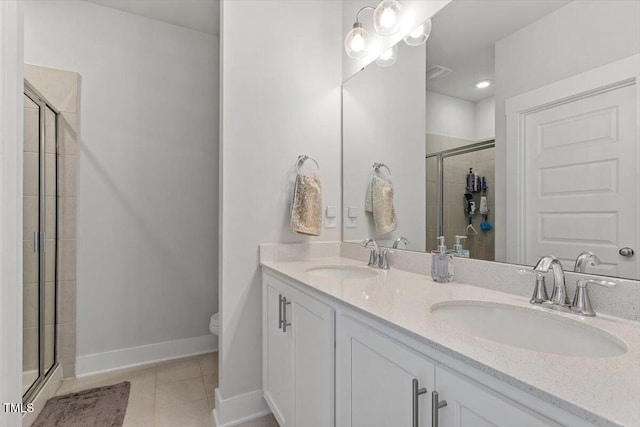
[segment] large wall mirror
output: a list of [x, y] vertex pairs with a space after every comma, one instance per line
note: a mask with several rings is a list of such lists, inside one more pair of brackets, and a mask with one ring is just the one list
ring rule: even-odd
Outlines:
[[371, 237], [384, 247], [418, 251], [433, 251], [441, 234], [451, 250], [457, 238], [469, 258], [532, 265], [543, 255], [557, 255], [567, 271], [574, 271], [577, 255], [588, 250], [597, 256], [583, 266], [584, 272], [640, 280], [640, 107], [638, 81], [640, 74], [640, 2], [619, 0], [597, 1], [454, 0], [430, 19], [431, 32], [425, 44], [413, 47], [402, 41], [394, 47], [389, 59], [372, 63], [343, 83], [343, 241], [358, 244]]

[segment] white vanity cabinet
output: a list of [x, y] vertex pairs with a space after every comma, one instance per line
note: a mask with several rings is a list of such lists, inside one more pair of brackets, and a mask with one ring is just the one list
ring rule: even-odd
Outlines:
[[[488, 426], [511, 427], [594, 427], [591, 423], [442, 352], [433, 346], [415, 339], [392, 324], [373, 318], [362, 312], [268, 269], [263, 269], [263, 385], [264, 397], [281, 427], [483, 427]], [[447, 404], [432, 412], [434, 402], [443, 402]]]
[[430, 427], [431, 405], [430, 395], [435, 383], [435, 363], [427, 358], [367, 326], [347, 316], [339, 316], [337, 323], [336, 362], [336, 427], [413, 426]]
[[446, 401], [447, 405], [438, 410], [438, 425], [432, 427], [488, 427], [501, 426], [508, 427], [515, 426], [526, 427], [561, 426], [540, 416], [510, 400], [477, 383], [442, 366], [436, 366], [436, 384], [435, 389], [438, 394], [438, 401]]
[[265, 399], [281, 427], [332, 427], [334, 422], [334, 310], [329, 306], [288, 284], [283, 280], [263, 271], [263, 390]]
[[[446, 368], [400, 342], [347, 315], [339, 315], [337, 319], [336, 374], [336, 427], [383, 427], [390, 426], [423, 427], [467, 427], [512, 426], [527, 427], [560, 426], [534, 413], [526, 408], [473, 381]], [[441, 402], [446, 400], [447, 404], [437, 411], [438, 421], [432, 419], [434, 398]], [[417, 388], [413, 385], [417, 379]]]

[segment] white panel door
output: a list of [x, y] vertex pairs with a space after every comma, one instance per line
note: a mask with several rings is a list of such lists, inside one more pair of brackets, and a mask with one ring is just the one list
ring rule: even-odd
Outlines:
[[281, 312], [280, 303], [280, 295], [285, 296], [289, 288], [270, 276], [263, 275], [264, 284], [263, 289], [263, 392], [266, 401], [281, 427], [293, 426], [292, 418], [293, 392], [293, 360], [292, 333], [290, 328], [285, 332], [280, 325]]
[[294, 427], [332, 427], [334, 422], [334, 328], [333, 309], [317, 300], [301, 292], [295, 292], [292, 296], [293, 300], [290, 307], [291, 317], [291, 331], [293, 335], [294, 396]]
[[337, 330], [338, 336], [336, 352], [336, 395], [337, 427], [413, 427], [413, 380], [417, 378], [420, 388], [425, 387], [428, 392], [418, 397], [418, 427], [426, 427], [430, 425], [431, 406], [430, 394], [433, 390], [435, 364], [430, 360], [382, 334], [347, 317], [340, 317]]
[[628, 84], [529, 113], [524, 116], [525, 160], [525, 259], [526, 264], [534, 265], [541, 256], [553, 254], [562, 260], [565, 268], [571, 269], [578, 254], [586, 249], [594, 252], [603, 263], [599, 266], [589, 268], [591, 273], [634, 278], [640, 277], [640, 256], [624, 257], [618, 253], [621, 248], [630, 247], [638, 251], [639, 178], [636, 97], [636, 84]]
[[538, 427], [559, 426], [559, 425], [521, 406], [467, 378], [448, 370], [439, 365], [436, 369], [436, 386], [439, 401], [446, 400], [447, 405], [438, 410], [439, 422], [437, 427]]

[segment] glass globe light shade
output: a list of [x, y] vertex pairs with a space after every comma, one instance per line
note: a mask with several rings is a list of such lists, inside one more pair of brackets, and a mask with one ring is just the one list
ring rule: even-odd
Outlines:
[[374, 26], [377, 33], [387, 36], [395, 34], [400, 28], [400, 12], [401, 6], [396, 0], [382, 0], [374, 10]]
[[378, 66], [385, 67], [393, 65], [396, 62], [398, 54], [398, 48], [397, 44], [396, 44], [382, 53], [376, 60], [376, 63]]
[[356, 59], [364, 58], [367, 54], [367, 44], [368, 34], [366, 30], [362, 28], [362, 24], [356, 22], [353, 27], [349, 32], [346, 37], [344, 43], [346, 52], [349, 57]]
[[430, 19], [429, 19], [415, 29], [408, 35], [404, 39], [406, 44], [410, 46], [417, 46], [425, 43], [429, 36], [432, 28], [432, 24]]

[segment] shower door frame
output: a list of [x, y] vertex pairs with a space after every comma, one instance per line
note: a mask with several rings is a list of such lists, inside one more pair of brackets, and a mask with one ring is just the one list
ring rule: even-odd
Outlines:
[[[59, 121], [60, 111], [56, 108], [25, 79], [24, 84], [24, 95], [28, 97], [39, 106], [39, 138], [38, 199], [38, 238], [34, 239], [33, 246], [38, 248], [38, 337], [39, 341], [38, 348], [38, 377], [22, 396], [23, 403], [31, 402], [37, 394], [58, 365], [57, 349], [58, 291], [58, 246], [59, 238], [58, 234], [59, 192], [58, 184], [59, 180], [59, 163], [58, 159], [59, 145]], [[55, 252], [53, 278], [53, 287], [54, 291], [53, 306], [53, 364], [48, 369], [45, 365], [45, 348], [46, 268], [45, 262], [46, 242], [46, 150], [45, 146], [47, 130], [45, 116], [46, 108], [50, 109], [55, 115], [54, 127], [55, 149], [55, 194], [54, 198], [55, 204]]]
[[[491, 148], [495, 148], [495, 139], [492, 138], [487, 140], [462, 146], [461, 147], [445, 150], [427, 155], [425, 159], [425, 169], [426, 169], [428, 159], [435, 157], [437, 160], [437, 171], [438, 181], [437, 185], [438, 221], [438, 236], [444, 236], [444, 160], [447, 158]], [[429, 229], [425, 226], [425, 230]]]

